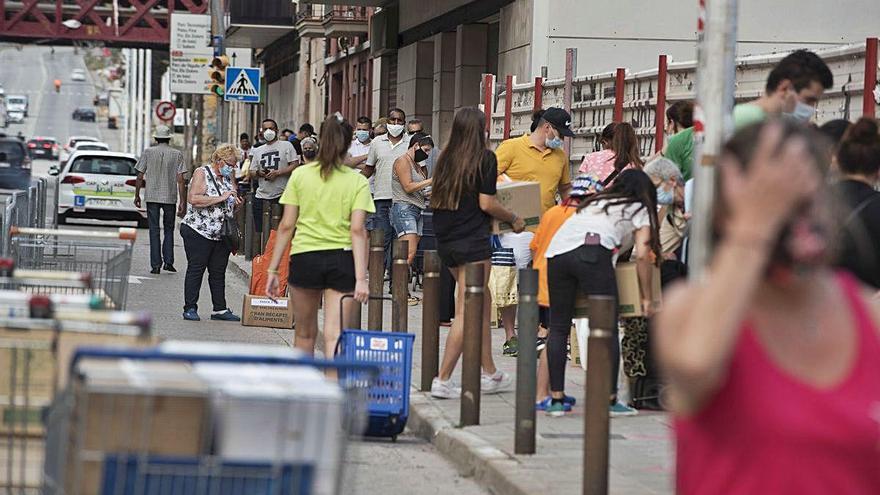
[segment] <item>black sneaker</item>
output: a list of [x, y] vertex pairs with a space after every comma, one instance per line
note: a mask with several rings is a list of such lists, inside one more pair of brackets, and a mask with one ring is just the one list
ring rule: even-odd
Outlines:
[[176, 273], [177, 271], [173, 265], [171, 264], [166, 264], [168, 263], [164, 264], [163, 269], [168, 272]]
[[159, 267], [155, 267], [151, 269], [150, 273], [153, 274], [158, 274], [160, 273], [160, 269]]

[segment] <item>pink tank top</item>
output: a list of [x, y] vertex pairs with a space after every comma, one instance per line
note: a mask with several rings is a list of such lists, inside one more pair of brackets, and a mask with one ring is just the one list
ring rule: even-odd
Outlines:
[[849, 376], [832, 388], [820, 390], [798, 380], [776, 366], [761, 345], [752, 328], [745, 324], [733, 356], [726, 382], [701, 412], [692, 417], [678, 419], [675, 423], [677, 442], [677, 488], [680, 495], [709, 494], [799, 494], [880, 494], [880, 339], [854, 279], [849, 275], [838, 275], [837, 279], [844, 291], [857, 326], [857, 357]]

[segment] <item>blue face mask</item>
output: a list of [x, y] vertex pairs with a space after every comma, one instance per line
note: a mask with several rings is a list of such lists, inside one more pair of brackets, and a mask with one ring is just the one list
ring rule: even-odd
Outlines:
[[672, 191], [664, 189], [661, 187], [657, 187], [657, 200], [658, 204], [662, 206], [665, 205], [669, 205], [673, 204], [674, 200], [674, 195]]
[[545, 139], [545, 147], [552, 149], [559, 149], [563, 147], [563, 141], [559, 136], [554, 136], [551, 138]]
[[233, 167], [227, 164], [223, 164], [220, 169], [220, 173], [225, 177], [230, 177], [233, 171]]
[[370, 134], [371, 133], [367, 130], [356, 130], [355, 133], [357, 139], [361, 142], [365, 142], [369, 140]]

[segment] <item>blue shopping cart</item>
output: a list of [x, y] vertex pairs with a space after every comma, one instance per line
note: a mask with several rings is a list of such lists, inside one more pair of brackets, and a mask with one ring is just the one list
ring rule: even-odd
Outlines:
[[[72, 493], [65, 488], [73, 486], [76, 494], [88, 462], [100, 461], [96, 493], [119, 495], [135, 495], [141, 493], [154, 493], [158, 495], [194, 494], [211, 495], [307, 495], [313, 494], [321, 479], [321, 464], [292, 460], [267, 454], [266, 460], [239, 460], [223, 457], [212, 451], [196, 455], [171, 455], [149, 452], [145, 446], [132, 451], [120, 451], [110, 446], [83, 446], [81, 439], [83, 435], [71, 421], [76, 403], [77, 389], [66, 389], [55, 401], [49, 412], [43, 494]], [[343, 414], [337, 418], [316, 417], [304, 418], [310, 427], [319, 427], [324, 422], [342, 420], [341, 430], [345, 435], [317, 439], [327, 448], [328, 442], [341, 441], [334, 473], [326, 472], [336, 478], [334, 492], [339, 492], [345, 439], [350, 435], [360, 435], [366, 426], [367, 392], [380, 374], [376, 365], [348, 361], [344, 359], [328, 360], [282, 355], [268, 356], [236, 351], [226, 354], [201, 353], [159, 346], [154, 348], [79, 347], [70, 363], [71, 376], [76, 376], [82, 360], [166, 361], [190, 363], [224, 363], [310, 367], [335, 372], [345, 398]], [[287, 410], [284, 417], [296, 418], [315, 410], [307, 407]], [[324, 457], [318, 454], [315, 461], [323, 462]], [[132, 411], [117, 411], [131, 415]]]
[[[394, 442], [405, 427], [409, 413], [412, 359], [414, 335], [407, 333], [381, 332], [353, 329], [346, 329], [341, 332], [337, 345], [336, 352], [337, 359], [348, 361], [374, 365], [379, 368], [379, 376], [373, 385], [367, 389], [368, 411], [369, 418], [365, 435], [373, 437], [390, 437]], [[346, 295], [343, 300], [350, 297]]]

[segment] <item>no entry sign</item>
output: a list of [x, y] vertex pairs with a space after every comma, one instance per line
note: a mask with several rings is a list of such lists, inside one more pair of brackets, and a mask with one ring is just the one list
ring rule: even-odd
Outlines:
[[157, 117], [162, 121], [169, 122], [173, 120], [176, 113], [176, 109], [173, 103], [169, 101], [163, 101], [157, 104], [155, 112]]

